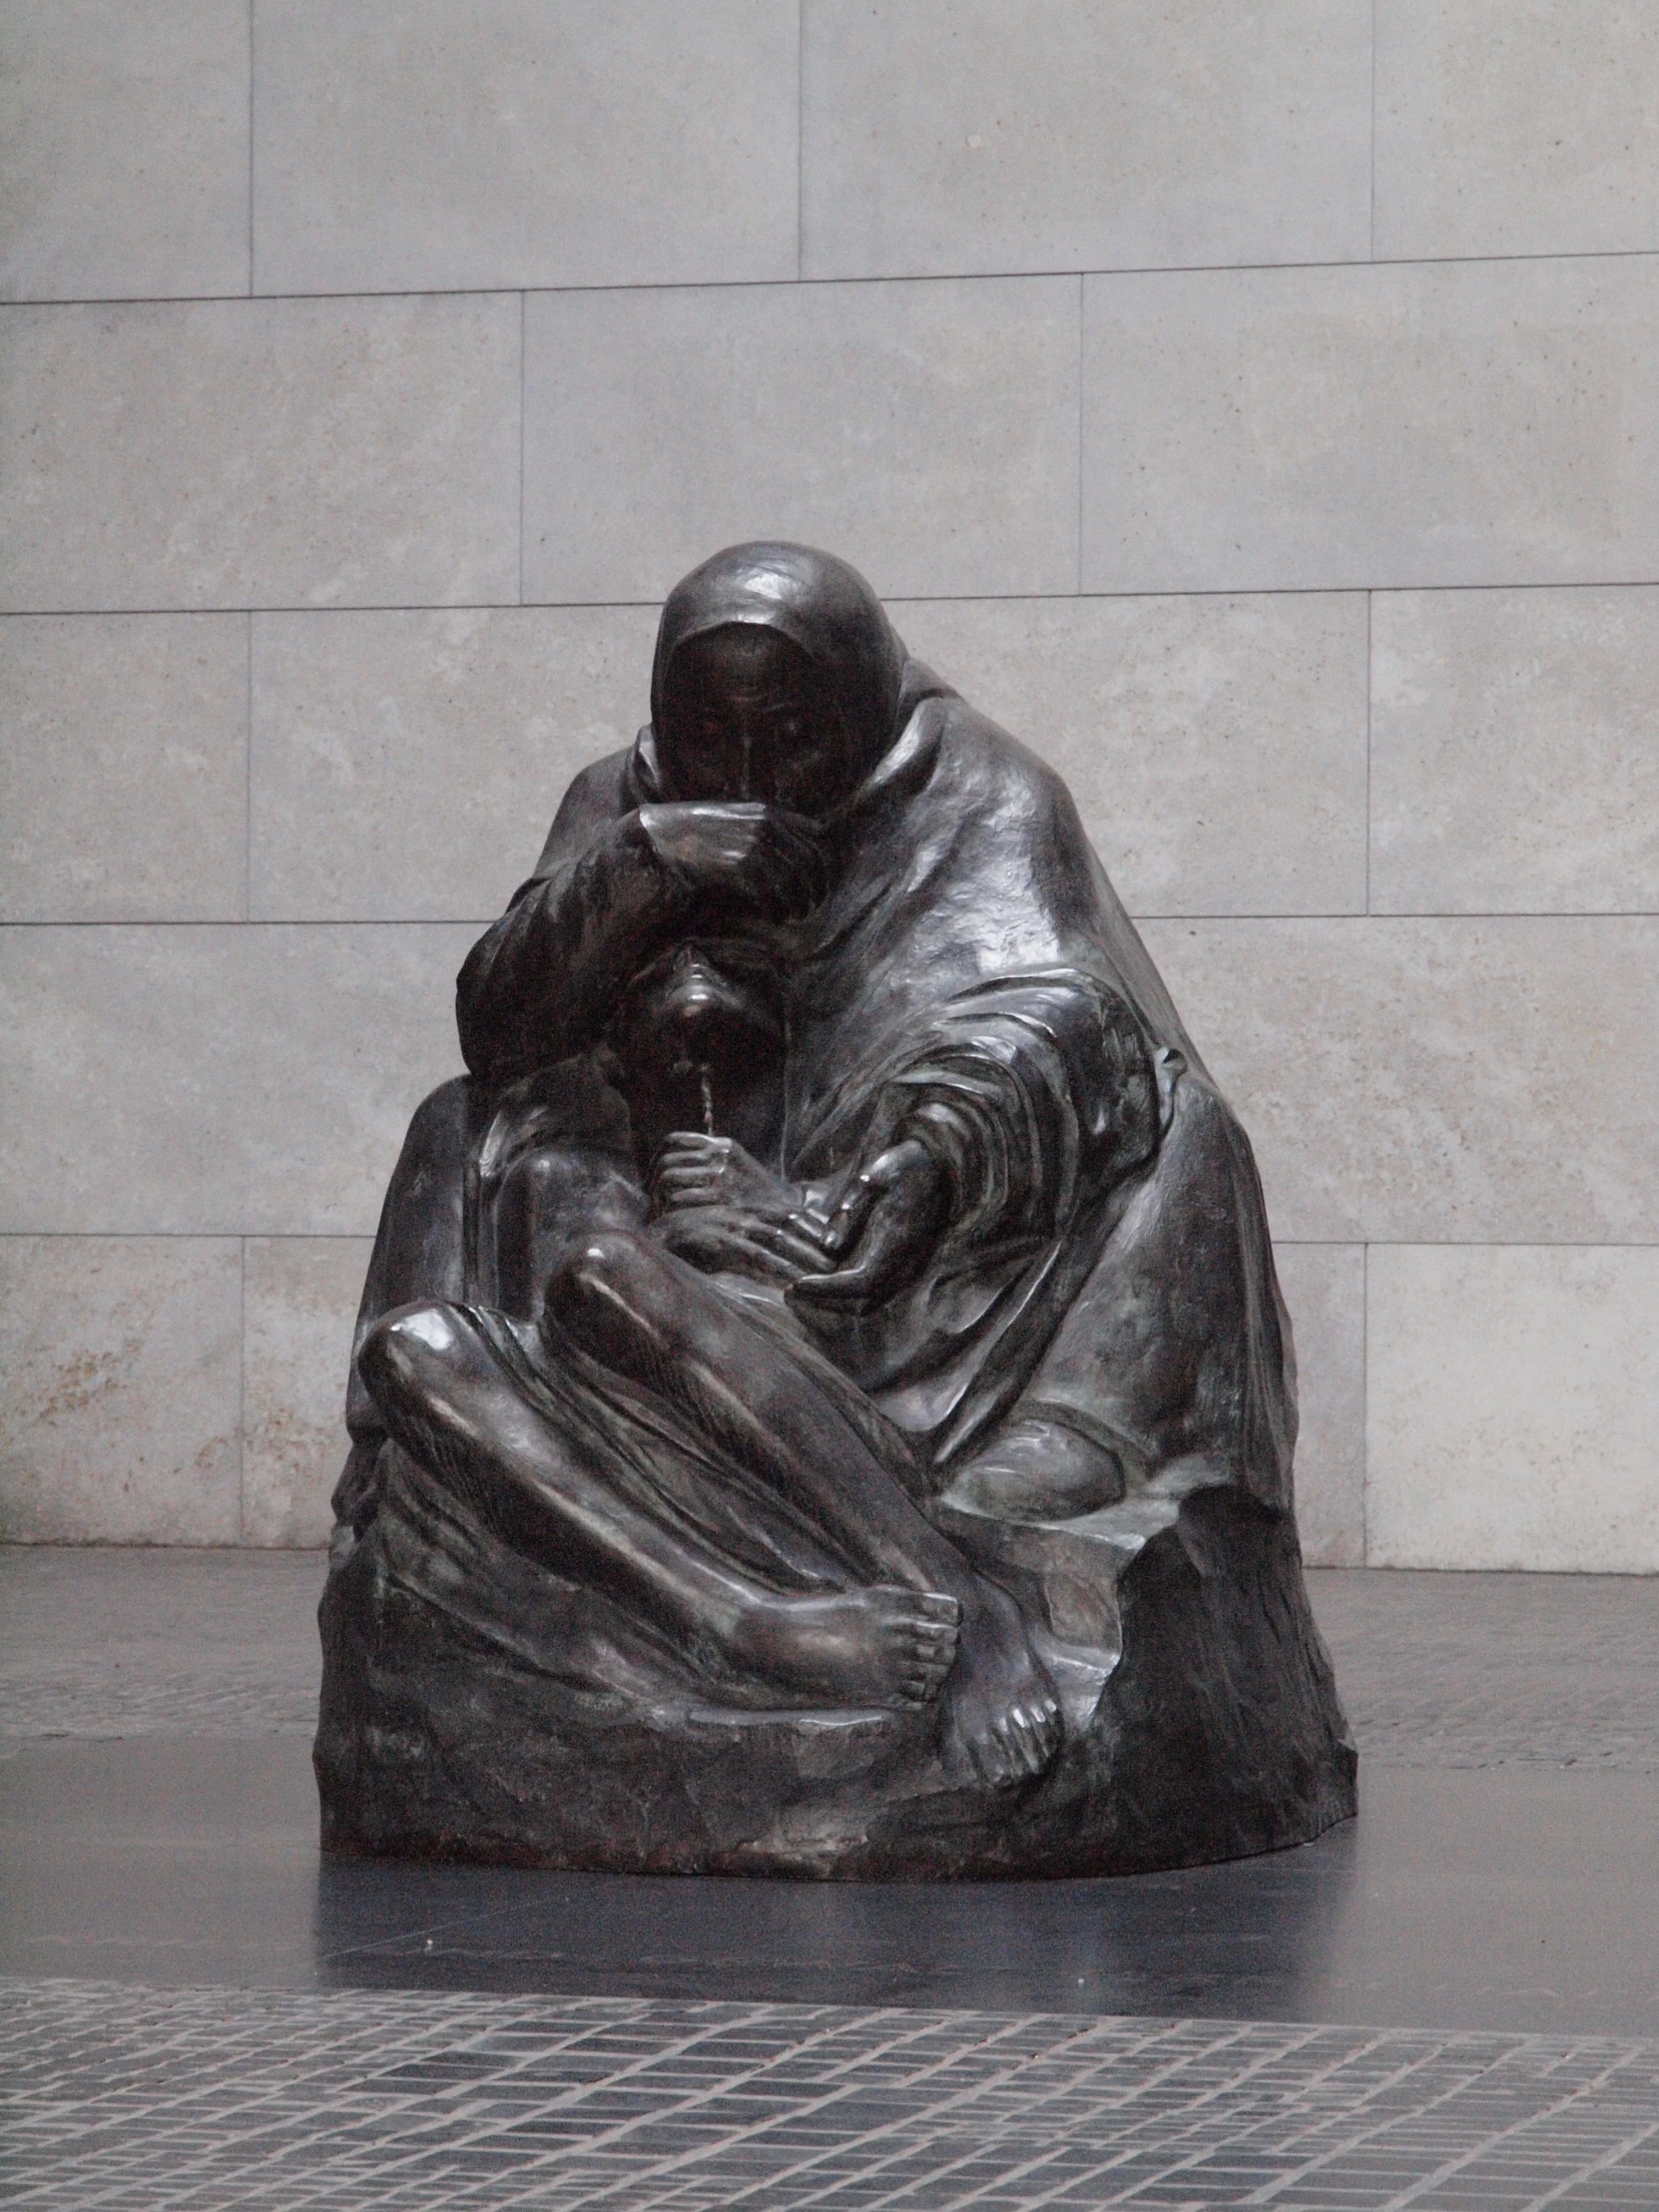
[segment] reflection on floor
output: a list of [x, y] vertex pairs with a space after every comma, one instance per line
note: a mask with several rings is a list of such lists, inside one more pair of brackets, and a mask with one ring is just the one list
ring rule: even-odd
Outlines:
[[1304, 1850], [1231, 1866], [1112, 1882], [910, 1888], [679, 1881], [318, 1862], [307, 1752], [320, 1560], [311, 1554], [0, 1551], [0, 1965], [15, 2132], [7, 2200], [49, 2207], [645, 2206], [1405, 2205], [1659, 2205], [1659, 1581], [1328, 1572], [1310, 1577], [1364, 1755], [1362, 1819]]

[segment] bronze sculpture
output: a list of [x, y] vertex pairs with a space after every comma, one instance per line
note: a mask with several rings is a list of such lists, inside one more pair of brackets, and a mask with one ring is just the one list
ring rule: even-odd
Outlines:
[[328, 1846], [592, 1866], [913, 1877], [1105, 1871], [1202, 1860], [1304, 1840], [1353, 1810], [1354, 1757], [1303, 1589], [1291, 1507], [1295, 1368], [1249, 1142], [1205, 1073], [1056, 777], [905, 653], [868, 585], [843, 563], [798, 546], [759, 544], [715, 555], [668, 598], [640, 740], [577, 777], [533, 874], [461, 969], [457, 1013], [468, 1076], [439, 1088], [417, 1113], [387, 1196], [353, 1354], [317, 1760]]

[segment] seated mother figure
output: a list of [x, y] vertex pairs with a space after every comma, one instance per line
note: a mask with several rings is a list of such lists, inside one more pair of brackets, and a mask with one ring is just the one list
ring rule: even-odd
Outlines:
[[576, 1593], [552, 1669], [605, 1694], [751, 1708], [931, 1708], [945, 1771], [993, 1788], [1041, 1775], [1064, 1737], [1054, 1633], [962, 1548], [975, 1522], [1061, 1524], [1148, 1488], [1233, 1483], [1273, 1508], [1287, 1504], [1295, 1417], [1289, 1342], [1249, 1146], [1203, 1070], [1055, 776], [905, 653], [868, 585], [840, 561], [794, 545], [754, 544], [722, 552], [676, 587], [661, 617], [649, 723], [634, 746], [575, 779], [534, 873], [461, 970], [457, 1011], [469, 1076], [439, 1090], [418, 1113], [389, 1192], [359, 1322], [339, 1511], [360, 1533], [388, 1506], [419, 1530], [434, 1602], [473, 1570], [464, 1529], [479, 1526]]

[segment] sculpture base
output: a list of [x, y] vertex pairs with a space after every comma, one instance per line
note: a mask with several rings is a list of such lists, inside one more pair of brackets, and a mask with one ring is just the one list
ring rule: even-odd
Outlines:
[[[1072, 1525], [1016, 1532], [1028, 1554], [1050, 1537], [1093, 1554], [1083, 1582], [1115, 1607], [1117, 1656], [1056, 1640], [1051, 1664], [1067, 1710], [1067, 1742], [1041, 1781], [1011, 1792], [962, 1782], [939, 1763], [936, 1713], [744, 1710], [673, 1700], [635, 1711], [512, 1651], [400, 1571], [394, 1526], [376, 1521], [332, 1572], [319, 1611], [325, 1667], [315, 1758], [326, 1852], [613, 1871], [900, 1881], [1125, 1874], [1250, 1856], [1310, 1841], [1356, 1811], [1356, 1758], [1305, 1590], [1294, 1520], [1262, 1510], [1232, 1487], [1210, 1487]], [[1021, 1557], [1004, 1524], [986, 1523], [974, 1548], [1028, 1604], [1065, 1580]]]

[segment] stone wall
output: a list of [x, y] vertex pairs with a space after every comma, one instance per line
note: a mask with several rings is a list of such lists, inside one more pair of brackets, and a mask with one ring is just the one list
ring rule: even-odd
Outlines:
[[777, 533], [829, 544], [866, 569], [916, 650], [1061, 767], [1198, 1039], [1256, 1137], [1303, 1357], [1303, 1523], [1313, 1557], [1417, 1565], [1659, 1570], [1659, 9], [1537, 0], [0, 0], [0, 556], [3, 1150], [0, 1506], [17, 1539], [298, 1544], [323, 1536], [348, 1326], [381, 1188], [412, 1104], [454, 1067], [452, 972], [528, 867], [567, 776], [642, 719], [655, 600], [721, 542]]

